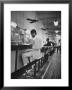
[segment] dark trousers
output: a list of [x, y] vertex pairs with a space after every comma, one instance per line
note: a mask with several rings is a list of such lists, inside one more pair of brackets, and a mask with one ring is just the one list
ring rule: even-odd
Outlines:
[[61, 46], [60, 46], [58, 47], [57, 48], [57, 54], [59, 50], [61, 53]]
[[57, 52], [58, 54], [59, 47], [57, 47]]

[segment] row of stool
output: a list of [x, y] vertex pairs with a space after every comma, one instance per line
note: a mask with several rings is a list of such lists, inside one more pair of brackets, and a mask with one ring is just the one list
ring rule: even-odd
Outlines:
[[[48, 60], [48, 56], [50, 55], [46, 54], [45, 53], [44, 57], [43, 57], [39, 59], [33, 60], [35, 61], [34, 64], [31, 65], [26, 71], [23, 75], [26, 76], [23, 78], [27, 78], [25, 79], [30, 78], [36, 79], [38, 77], [36, 75], [44, 65]], [[29, 76], [29, 73], [33, 73], [31, 74]], [[31, 61], [30, 63], [32, 63]]]
[[50, 55], [50, 54], [54, 53], [54, 50], [49, 52], [48, 49], [41, 51], [44, 52], [43, 58], [42, 56], [40, 59], [35, 59], [34, 61], [30, 62], [30, 58], [28, 56], [29, 62], [29, 63], [23, 67], [19, 70], [18, 70], [15, 72], [11, 74], [11, 78], [13, 79], [17, 79], [15, 78], [20, 79], [21, 79], [21, 77], [24, 79], [31, 79], [31, 78], [35, 79], [39, 78], [37, 76], [38, 73], [43, 67], [48, 60], [48, 58]]

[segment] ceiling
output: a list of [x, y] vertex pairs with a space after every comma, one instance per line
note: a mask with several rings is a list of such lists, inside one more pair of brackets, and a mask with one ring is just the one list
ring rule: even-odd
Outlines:
[[[58, 30], [60, 32], [57, 34], [61, 34], [61, 11], [37, 11], [36, 14], [37, 12], [37, 16], [39, 20], [43, 23], [44, 27], [45, 28], [47, 28], [43, 30], [48, 31], [48, 33], [53, 34], [55, 34], [55, 30]], [[56, 26], [54, 25], [54, 21], [58, 21], [58, 26]], [[42, 26], [42, 28], [43, 28], [43, 27]]]
[[[17, 23], [20, 27], [25, 28], [25, 26], [26, 24], [28, 28], [30, 24], [30, 28], [31, 27], [35, 24], [30, 23], [30, 21], [27, 21], [27, 18], [30, 18], [28, 19], [32, 18], [37, 19], [39, 21], [41, 21], [39, 22], [43, 24], [43, 25], [39, 27], [43, 28], [41, 30], [45, 31], [45, 33], [51, 35], [55, 35], [56, 33], [55, 34], [55, 30], [58, 30], [59, 32], [57, 34], [61, 35], [61, 11], [12, 11], [11, 16], [11, 20]], [[58, 21], [58, 26], [56, 26], [54, 25], [54, 21], [58, 20], [56, 21]], [[38, 25], [37, 22], [36, 24]]]

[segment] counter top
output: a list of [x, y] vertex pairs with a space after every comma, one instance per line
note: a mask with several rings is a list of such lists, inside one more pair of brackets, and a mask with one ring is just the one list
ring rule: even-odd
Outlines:
[[11, 51], [18, 50], [29, 49], [33, 48], [32, 47], [32, 45], [11, 45]]

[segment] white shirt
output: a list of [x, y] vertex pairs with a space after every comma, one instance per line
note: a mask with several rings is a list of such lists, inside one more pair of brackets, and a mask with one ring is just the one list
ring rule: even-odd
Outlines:
[[37, 37], [33, 38], [34, 43], [32, 48], [35, 49], [40, 49], [42, 46], [42, 39], [41, 41], [40, 37], [36, 36]]
[[42, 39], [41, 41], [40, 37], [36, 36], [37, 37], [33, 38], [34, 43], [32, 49], [33, 47], [33, 57], [34, 59], [38, 59], [42, 57], [42, 52], [41, 54], [40, 50], [42, 46]]

